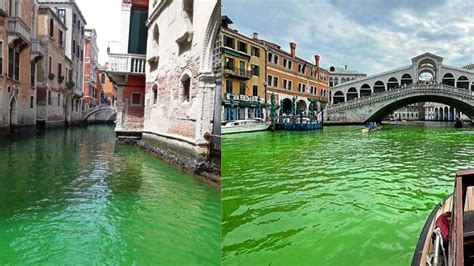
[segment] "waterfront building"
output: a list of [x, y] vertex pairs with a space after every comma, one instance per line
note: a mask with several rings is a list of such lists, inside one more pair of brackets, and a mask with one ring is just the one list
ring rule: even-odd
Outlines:
[[108, 52], [109, 61], [108, 76], [112, 81], [117, 89], [117, 100], [116, 105], [117, 111], [116, 126], [115, 131], [118, 137], [132, 137], [141, 138], [143, 129], [144, 115], [145, 87], [145, 73], [147, 42], [148, 30], [146, 26], [146, 21], [148, 17], [148, 0], [122, 0], [121, 36], [119, 45], [112, 52], [109, 47]]
[[[66, 26], [65, 39], [65, 52], [68, 59], [72, 62], [71, 66], [68, 70], [68, 81], [70, 85], [72, 93], [72, 99], [69, 99], [74, 106], [77, 104], [83, 110], [82, 98], [83, 94], [84, 82], [83, 74], [84, 74], [83, 66], [84, 56], [84, 28], [86, 24], [86, 21], [79, 8], [74, 0], [38, 0], [42, 6], [47, 6], [54, 10], [62, 22]], [[70, 119], [76, 119], [74, 116]], [[76, 118], [80, 120], [80, 116]]]
[[393, 113], [390, 118], [392, 119], [399, 120], [412, 120], [410, 121], [417, 120], [424, 120], [424, 117], [420, 114], [419, 109], [420, 103], [414, 103], [416, 104], [411, 104], [400, 108]]
[[14, 0], [10, 1], [1, 1], [0, 10], [0, 30], [1, 34], [0, 43], [0, 133], [7, 133], [13, 130], [18, 130], [30, 128], [34, 129], [36, 122], [36, 104], [35, 73], [36, 63], [43, 55], [36, 36], [37, 4], [34, 0]]
[[68, 73], [71, 66], [71, 63], [65, 55], [65, 50], [66, 44], [65, 33], [67, 29], [64, 23], [54, 10], [47, 6], [41, 5], [38, 11], [38, 29], [37, 34], [44, 54], [43, 59], [38, 62], [37, 67], [37, 82], [36, 86], [37, 98], [37, 122], [40, 127], [45, 126], [49, 127], [54, 126], [62, 126], [70, 121], [71, 116], [79, 117], [80, 113], [79, 108], [71, 103], [72, 88], [68, 86]]
[[153, 1], [149, 8], [149, 15], [147, 23], [148, 31], [148, 37], [146, 61], [146, 82], [145, 115], [142, 138], [142, 144], [150, 148], [167, 159], [194, 173], [200, 173], [204, 171], [215, 171], [214, 167], [219, 168], [220, 151], [215, 149], [219, 138], [218, 134], [220, 126], [220, 112], [216, 105], [216, 98], [221, 95], [216, 84], [215, 61], [215, 46], [220, 28], [220, 13], [221, 3], [217, 0], [201, 1], [185, 0], [165, 1]]
[[95, 29], [85, 29], [85, 47], [84, 51], [85, 55], [84, 66], [84, 89], [83, 104], [85, 110], [99, 106], [101, 102], [101, 92], [98, 86], [98, 70], [99, 72], [98, 53], [99, 51], [97, 43], [97, 34]]
[[367, 77], [367, 74], [361, 73], [357, 71], [348, 69], [346, 64], [343, 68], [341, 67], [333, 66], [329, 67], [329, 87], [331, 87], [335, 86], [339, 84], [343, 84], [347, 82], [361, 78]]
[[293, 101], [296, 101], [296, 113], [320, 110], [321, 106], [328, 102], [329, 80], [330, 72], [320, 66], [320, 56], [316, 54], [314, 64], [296, 56], [296, 51], [297, 45], [293, 42], [290, 43], [290, 53], [287, 52], [278, 45], [265, 40], [259, 40], [265, 45], [267, 52], [267, 65], [266, 70], [267, 74], [266, 85], [266, 101], [269, 102], [272, 93], [274, 93], [277, 104], [281, 105], [281, 112], [285, 114], [290, 114], [293, 109]]
[[265, 88], [266, 66], [266, 53], [265, 46], [259, 41], [257, 33], [254, 33], [253, 38], [250, 38], [229, 27], [232, 22], [228, 16], [222, 16], [222, 29], [219, 37], [219, 41], [222, 45], [222, 60], [221, 65], [223, 76], [222, 83], [225, 88], [222, 93], [222, 102], [223, 108], [222, 121], [237, 120], [243, 120], [257, 118], [265, 118]]
[[439, 103], [431, 102], [426, 102], [424, 106], [425, 112], [425, 120], [432, 121], [453, 121], [458, 117], [464, 120], [469, 120], [469, 117], [468, 117], [457, 109], [457, 108], [443, 104]]
[[116, 90], [113, 83], [109, 78], [107, 74], [108, 66], [106, 65], [104, 66], [100, 66], [98, 70], [98, 90], [101, 94], [102, 104], [105, 104], [114, 106], [115, 104], [116, 94]]

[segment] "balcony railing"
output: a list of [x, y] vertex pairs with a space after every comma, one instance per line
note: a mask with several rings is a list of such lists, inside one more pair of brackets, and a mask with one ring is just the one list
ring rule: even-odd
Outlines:
[[[30, 43], [31, 39], [31, 35], [30, 30], [22, 20], [18, 17], [8, 17], [8, 25], [9, 43], [12, 43], [15, 39], [20, 38], [23, 42]], [[14, 37], [12, 38], [9, 37]]]
[[232, 68], [234, 69], [229, 68], [225, 68], [224, 70], [224, 74], [227, 75], [231, 75], [237, 77], [246, 79], [250, 79], [252, 76], [252, 72], [248, 70], [241, 68]]
[[115, 54], [109, 53], [109, 57], [110, 71], [113, 72], [127, 73], [136, 74], [145, 74], [146, 59], [146, 55], [134, 54]]

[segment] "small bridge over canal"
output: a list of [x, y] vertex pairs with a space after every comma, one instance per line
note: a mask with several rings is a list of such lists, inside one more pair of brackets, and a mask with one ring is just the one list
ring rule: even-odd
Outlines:
[[332, 87], [330, 91], [330, 103], [325, 111], [325, 120], [346, 123], [363, 123], [369, 121], [380, 121], [387, 115], [406, 105], [423, 102], [434, 102], [449, 105], [468, 116], [474, 118], [474, 70], [447, 66], [442, 64], [443, 58], [430, 53], [426, 53], [412, 58], [412, 65], [360, 79], [354, 80]]
[[97, 106], [99, 107], [92, 108], [84, 111], [82, 115], [82, 121], [88, 123], [111, 123], [115, 121], [117, 113], [115, 106]]

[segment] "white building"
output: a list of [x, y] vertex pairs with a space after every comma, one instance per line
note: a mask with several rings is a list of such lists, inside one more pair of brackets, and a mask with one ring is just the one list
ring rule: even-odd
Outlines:
[[210, 136], [218, 134], [216, 130], [220, 127], [219, 114], [215, 103], [216, 95], [220, 95], [216, 83], [216, 76], [213, 64], [214, 47], [220, 28], [221, 18], [220, 14], [221, 4], [219, 0], [196, 1], [190, 0], [163, 0], [150, 2], [147, 25], [148, 30], [145, 101], [145, 115], [142, 139], [145, 144], [154, 148], [159, 153], [188, 170], [198, 172], [208, 164], [216, 139]]
[[67, 44], [65, 48], [65, 52], [68, 59], [72, 61], [72, 68], [68, 70], [69, 80], [73, 81], [75, 85], [73, 89], [73, 92], [78, 99], [83, 96], [83, 72], [84, 50], [84, 32], [86, 21], [79, 8], [74, 0], [39, 0], [40, 6], [47, 6], [54, 10], [63, 23], [65, 24], [67, 29], [65, 36], [65, 40]]
[[349, 70], [345, 64], [344, 68], [340, 67], [331, 66], [329, 69], [330, 76], [329, 79], [329, 87], [331, 87], [346, 83], [347, 82], [362, 78], [367, 77], [367, 74], [361, 73], [357, 71], [353, 70]]

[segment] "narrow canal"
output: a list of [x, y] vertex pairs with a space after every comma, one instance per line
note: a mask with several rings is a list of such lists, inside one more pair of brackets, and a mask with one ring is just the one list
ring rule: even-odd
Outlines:
[[0, 140], [0, 264], [23, 265], [43, 264], [54, 265], [170, 265], [186, 265], [195, 264], [220, 265], [220, 229], [220, 191], [191, 177], [133, 146], [115, 146], [113, 128], [106, 126], [94, 126], [68, 130], [51, 130], [43, 136], [26, 136], [11, 140]]
[[474, 167], [474, 130], [449, 128], [453, 124], [425, 123], [427, 124], [387, 126], [381, 131], [368, 134], [361, 133], [361, 126], [328, 127], [318, 132], [266, 132], [225, 136], [223, 140], [223, 189], [222, 193], [223, 223], [223, 265], [236, 265], [243, 262], [248, 265], [258, 264], [263, 265], [409, 265], [420, 233], [429, 213], [438, 202], [452, 192], [455, 170]]

